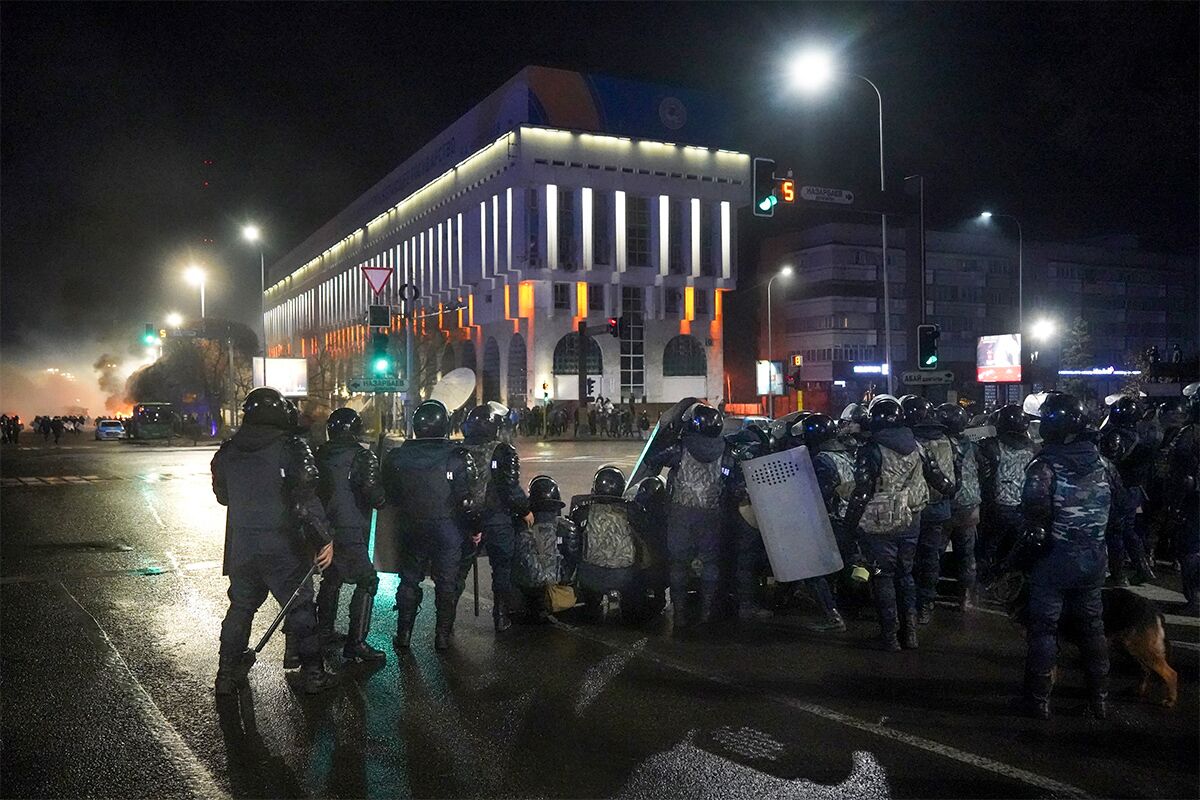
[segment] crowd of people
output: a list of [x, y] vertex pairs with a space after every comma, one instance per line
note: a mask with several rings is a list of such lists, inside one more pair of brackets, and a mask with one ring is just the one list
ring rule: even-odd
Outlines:
[[[52, 438], [54, 444], [59, 444], [66, 433], [76, 436], [82, 432], [89, 418], [82, 415], [38, 415], [33, 419], [30, 429], [32, 435], [41, 435], [43, 443], [50, 443]], [[18, 444], [21, 432], [25, 430], [25, 426], [18, 414], [0, 414], [0, 438], [4, 443]]]
[[[269, 591], [282, 601], [300, 584], [302, 598], [287, 610], [285, 666], [300, 666], [307, 691], [320, 692], [336, 681], [324, 668], [322, 645], [332, 641], [341, 584], [354, 583], [344, 658], [380, 662], [387, 656], [367, 643], [378, 578], [367, 549], [372, 509], [396, 509], [375, 536], [394, 543], [399, 580], [394, 650], [409, 650], [427, 574], [434, 580], [434, 648], [451, 648], [456, 609], [478, 551], [486, 551], [491, 569], [494, 629], [501, 635], [516, 621], [541, 622], [568, 608], [602, 622], [646, 620], [669, 607], [674, 635], [695, 635], [728, 616], [747, 621], [771, 615], [799, 590], [813, 597], [822, 614], [809, 628], [831, 634], [847, 629], [842, 607], [856, 602], [874, 611], [882, 650], [917, 649], [919, 628], [933, 619], [944, 550], [951, 544], [960, 613], [969, 613], [980, 601], [982, 587], [1021, 573], [1028, 588], [1028, 652], [1021, 707], [1046, 718], [1059, 623], [1064, 611], [1079, 622], [1092, 713], [1105, 717], [1108, 658], [1100, 607], [1100, 588], [1152, 579], [1151, 553], [1158, 552], [1179, 568], [1190, 614], [1196, 612], [1200, 551], [1196, 474], [1200, 447], [1200, 386], [1149, 410], [1138, 398], [1121, 397], [1101, 419], [1090, 419], [1078, 398], [1051, 391], [1033, 415], [1013, 404], [975, 421], [956, 403], [934, 407], [925, 397], [882, 395], [847, 407], [838, 418], [803, 411], [726, 435], [722, 412], [703, 402], [692, 403], [675, 419], [662, 419], [632, 486], [615, 465], [600, 468], [589, 493], [565, 501], [554, 478], [543, 474], [523, 483], [510, 410], [495, 402], [471, 409], [462, 419], [463, 441], [451, 440], [452, 419], [442, 403], [428, 400], [415, 408], [412, 436], [380, 459], [359, 444], [363, 421], [350, 409], [337, 410], [327, 422], [328, 441], [314, 456], [296, 429], [296, 408], [272, 389], [256, 389], [246, 398], [244, 425], [212, 459], [214, 493], [229, 510], [225, 567], [231, 604], [222, 628], [216, 693], [236, 692], [253, 615]], [[743, 463], [791, 450], [811, 463], [844, 569], [764, 594], [769, 566]], [[324, 571], [315, 601], [309, 579], [313, 562]]]
[[[574, 402], [550, 402], [544, 406], [510, 409], [510, 420], [515, 432], [526, 437], [579, 438], [644, 439], [652, 425], [645, 409], [638, 411], [633, 404], [615, 404], [610, 398], [598, 397], [595, 402], [584, 405]], [[455, 414], [453, 430], [457, 433], [466, 414], [465, 409]]]

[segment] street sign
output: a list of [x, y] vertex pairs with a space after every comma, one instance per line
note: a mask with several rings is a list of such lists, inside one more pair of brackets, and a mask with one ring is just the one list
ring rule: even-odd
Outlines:
[[910, 386], [931, 385], [936, 385], [952, 383], [954, 377], [953, 372], [948, 370], [938, 371], [929, 371], [910, 370], [902, 372], [902, 382], [906, 385]]
[[408, 391], [408, 381], [403, 378], [392, 376], [372, 377], [351, 379], [348, 383], [348, 387], [351, 392], [362, 393], [395, 393]]
[[386, 284], [392, 273], [391, 268], [385, 267], [374, 267], [362, 266], [361, 270], [368, 283], [375, 295], [381, 294]]
[[812, 186], [801, 186], [800, 191], [801, 200], [839, 204], [854, 204], [854, 195], [852, 191], [842, 189]]

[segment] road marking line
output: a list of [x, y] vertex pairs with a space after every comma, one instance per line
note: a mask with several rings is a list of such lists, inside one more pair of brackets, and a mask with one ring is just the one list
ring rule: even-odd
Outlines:
[[1164, 619], [1167, 624], [1189, 627], [1200, 627], [1200, 617], [1187, 616], [1176, 614], [1164, 614]]
[[152, 504], [147, 490], [143, 490], [142, 492], [144, 500], [151, 514], [159, 526], [164, 529], [167, 527]]
[[83, 625], [85, 633], [94, 644], [101, 648], [109, 665], [125, 675], [133, 692], [134, 705], [144, 723], [168, 755], [196, 796], [219, 798], [228, 797], [208, 770], [167, 719], [135, 675], [97, 619], [85, 608], [63, 583], [59, 582], [57, 586], [92, 625]]
[[1186, 650], [1190, 650], [1200, 652], [1200, 643], [1195, 642], [1185, 641], [1170, 640], [1170, 644], [1172, 648], [1178, 648]]
[[[730, 678], [707, 672], [671, 658], [643, 649], [634, 656], [644, 658], [660, 665], [751, 695], [757, 695], [779, 704], [855, 729], [889, 739], [1059, 795], [1084, 798], [1089, 796], [1088, 792], [1078, 787], [1033, 772], [913, 734], [906, 733], [875, 722], [868, 722], [826, 707], [743, 685]], [[613, 649], [617, 647], [598, 635], [554, 620], [555, 626], [581, 637]]]

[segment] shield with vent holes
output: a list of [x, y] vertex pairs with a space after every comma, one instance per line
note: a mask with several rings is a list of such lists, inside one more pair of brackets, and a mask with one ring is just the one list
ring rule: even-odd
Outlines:
[[806, 447], [802, 446], [743, 462], [741, 466], [767, 554], [776, 580], [786, 582], [830, 574], [841, 570], [843, 564], [822, 498], [814, 469]]

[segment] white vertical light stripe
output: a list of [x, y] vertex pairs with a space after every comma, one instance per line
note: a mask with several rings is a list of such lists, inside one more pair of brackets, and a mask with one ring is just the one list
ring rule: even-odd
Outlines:
[[547, 250], [547, 264], [552, 271], [558, 269], [559, 263], [558, 252], [557, 187], [549, 183], [546, 187], [546, 212]]
[[494, 194], [492, 198], [492, 237], [493, 253], [492, 260], [495, 267], [495, 271], [498, 275], [501, 270], [500, 253], [499, 204], [499, 200], [498, 196]]
[[436, 227], [437, 245], [436, 274], [435, 286], [439, 294], [444, 288], [443, 276], [444, 270], [444, 245], [442, 233], [443, 233], [443, 225], [439, 222]]
[[691, 202], [691, 261], [689, 274], [696, 277], [699, 273], [700, 247], [700, 232], [701, 204], [699, 199], [693, 198]]
[[618, 272], [624, 272], [626, 268], [626, 219], [625, 192], [617, 189], [614, 193], [615, 225], [616, 262]]
[[489, 277], [487, 265], [487, 251], [486, 220], [486, 202], [480, 202], [480, 260], [481, 278], [485, 279]]
[[506, 251], [505, 268], [511, 272], [513, 268], [513, 190], [511, 186], [506, 189], [505, 203], [506, 223]]
[[665, 195], [659, 195], [658, 229], [659, 243], [659, 274], [665, 276], [668, 272], [670, 245], [669, 239], [670, 231], [669, 216], [670, 212], [669, 208], [670, 202], [669, 197]]
[[463, 228], [463, 215], [460, 211], [457, 215], [457, 223], [458, 245], [457, 249], [458, 257], [458, 285], [461, 289], [463, 285], [463, 245], [464, 241]]
[[731, 207], [729, 201], [721, 201], [720, 207], [721, 221], [721, 277], [728, 279], [731, 275]]
[[592, 214], [593, 195], [591, 187], [582, 187], [581, 192], [580, 210], [581, 218], [582, 258], [584, 271], [590, 271], [593, 265]]

